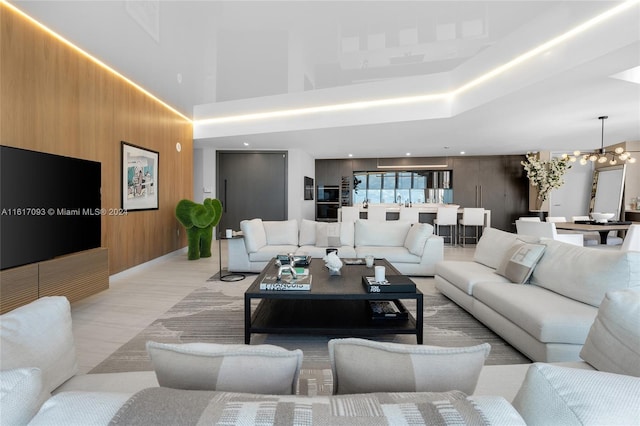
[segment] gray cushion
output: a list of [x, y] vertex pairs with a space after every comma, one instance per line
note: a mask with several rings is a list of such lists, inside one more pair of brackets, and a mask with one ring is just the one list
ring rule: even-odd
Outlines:
[[505, 256], [496, 271], [499, 274], [507, 278], [514, 283], [521, 284], [525, 283], [528, 279], [539, 260], [543, 255], [546, 246], [538, 244], [529, 244], [516, 242], [506, 253]]
[[330, 223], [316, 222], [316, 241], [315, 245], [319, 247], [337, 247], [341, 246], [340, 231], [340, 223]]
[[333, 375], [335, 394], [343, 394], [381, 392], [436, 392], [459, 390], [468, 394], [473, 393], [483, 364], [490, 351], [490, 345], [486, 343], [471, 347], [452, 348], [379, 342], [353, 338], [333, 339], [329, 341], [329, 354]]
[[581, 358], [598, 370], [640, 377], [640, 290], [628, 289], [612, 292], [608, 292], [599, 308], [597, 316], [590, 330], [589, 334], [580, 354]]
[[147, 348], [160, 386], [191, 390], [213, 390], [267, 394], [294, 394], [303, 357], [301, 349], [291, 351], [272, 345], [229, 345], [205, 343], [167, 344], [147, 341]]
[[0, 316], [0, 342], [2, 370], [25, 367], [38, 367], [42, 373], [43, 388], [49, 393], [77, 373], [78, 369], [72, 326], [72, 322], [69, 303], [66, 297], [56, 296], [52, 297], [44, 297]]
[[512, 404], [519, 412], [529, 426], [545, 425], [637, 425], [640, 419], [640, 379], [633, 377], [603, 372], [561, 367], [548, 364], [536, 363], [529, 368], [524, 382]]

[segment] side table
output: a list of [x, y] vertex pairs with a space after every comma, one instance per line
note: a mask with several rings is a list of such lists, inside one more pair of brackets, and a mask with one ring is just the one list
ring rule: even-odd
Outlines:
[[238, 236], [227, 237], [222, 234], [218, 234], [219, 250], [219, 263], [220, 267], [219, 274], [219, 281], [232, 282], [239, 281], [245, 279], [246, 275], [239, 273], [229, 273], [225, 275], [222, 274], [222, 270], [221, 251], [221, 241], [224, 240], [239, 239], [244, 237]]

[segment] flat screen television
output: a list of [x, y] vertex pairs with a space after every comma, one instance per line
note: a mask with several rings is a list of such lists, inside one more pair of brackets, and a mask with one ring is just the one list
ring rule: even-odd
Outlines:
[[101, 164], [97, 162], [4, 146], [0, 147], [0, 270], [50, 259], [67, 254], [100, 247], [101, 239]]

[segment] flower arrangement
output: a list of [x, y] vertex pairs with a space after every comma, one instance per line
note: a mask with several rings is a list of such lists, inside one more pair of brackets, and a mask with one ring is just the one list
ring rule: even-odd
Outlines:
[[554, 158], [548, 161], [541, 161], [536, 153], [527, 152], [526, 161], [521, 161], [531, 185], [537, 188], [538, 192], [537, 197], [540, 203], [544, 202], [548, 197], [551, 190], [561, 187], [564, 183], [563, 176], [568, 169], [571, 168], [568, 157]]

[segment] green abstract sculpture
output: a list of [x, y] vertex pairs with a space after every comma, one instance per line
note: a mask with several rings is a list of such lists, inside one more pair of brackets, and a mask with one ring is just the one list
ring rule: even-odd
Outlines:
[[211, 249], [213, 230], [220, 220], [222, 215], [222, 203], [217, 199], [206, 198], [202, 205], [189, 200], [184, 199], [179, 202], [176, 208], [176, 216], [179, 222], [187, 229], [188, 245], [188, 260], [195, 260], [201, 257], [211, 257]]

